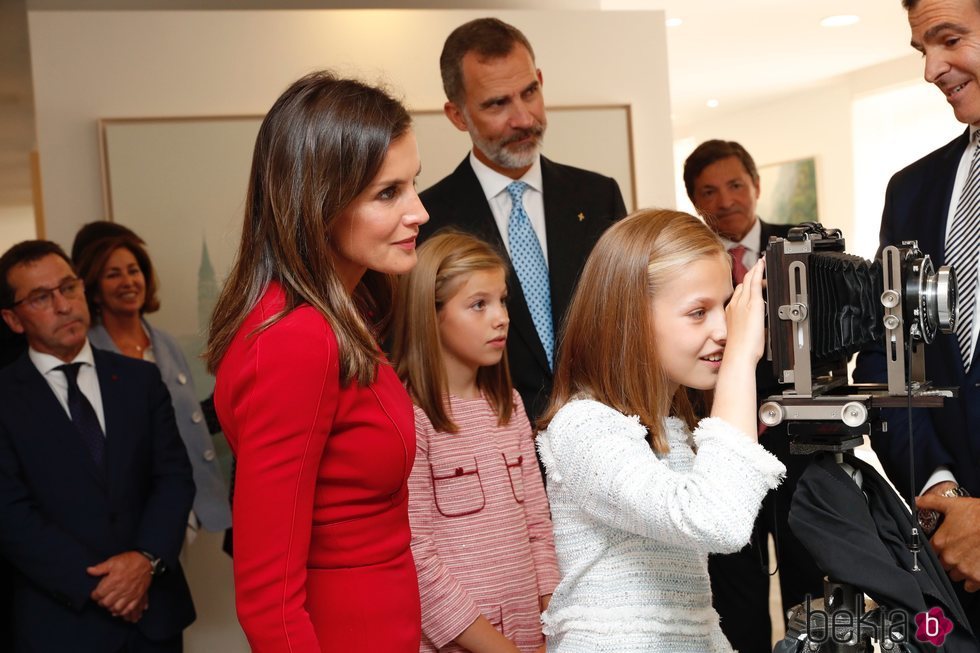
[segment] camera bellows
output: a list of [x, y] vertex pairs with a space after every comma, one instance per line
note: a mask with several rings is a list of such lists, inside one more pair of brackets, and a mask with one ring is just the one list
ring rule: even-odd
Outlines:
[[812, 254], [808, 262], [808, 271], [811, 282], [811, 340], [812, 353], [817, 360], [824, 360], [841, 357], [848, 357], [881, 337], [883, 309], [878, 299], [882, 292], [882, 277], [880, 261], [870, 262], [862, 258], [841, 252], [821, 252]]

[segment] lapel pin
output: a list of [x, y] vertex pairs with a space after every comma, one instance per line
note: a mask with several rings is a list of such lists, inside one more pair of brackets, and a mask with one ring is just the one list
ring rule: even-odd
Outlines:
[[577, 216], [578, 220], [581, 222], [585, 220], [585, 216], [583, 212], [579, 212]]

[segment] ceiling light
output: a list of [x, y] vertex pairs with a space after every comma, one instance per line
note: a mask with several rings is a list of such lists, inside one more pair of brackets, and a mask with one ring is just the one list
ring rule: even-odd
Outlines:
[[683, 20], [679, 18], [668, 18], [665, 22], [666, 26], [670, 28], [680, 26], [683, 22]]
[[706, 107], [713, 109], [718, 107], [720, 102], [716, 99], [709, 99], [706, 103]]
[[860, 18], [856, 15], [836, 15], [832, 16], [828, 16], [820, 21], [820, 25], [823, 27], [844, 27], [853, 25], [859, 22]]

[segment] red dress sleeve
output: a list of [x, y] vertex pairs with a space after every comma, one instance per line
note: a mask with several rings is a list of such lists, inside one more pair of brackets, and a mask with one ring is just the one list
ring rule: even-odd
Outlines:
[[259, 653], [320, 653], [321, 649], [306, 607], [307, 558], [310, 547], [315, 491], [319, 466], [334, 419], [340, 389], [338, 352], [335, 336], [324, 319], [310, 307], [300, 307], [257, 336], [250, 333], [254, 327], [247, 320], [218, 370], [217, 400], [234, 427], [228, 433], [237, 457], [234, 503], [234, 573], [238, 618], [253, 650]]

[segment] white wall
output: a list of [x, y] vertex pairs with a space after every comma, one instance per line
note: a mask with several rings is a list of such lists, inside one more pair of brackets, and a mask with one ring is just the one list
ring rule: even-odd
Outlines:
[[[30, 11], [29, 22], [38, 138], [47, 236], [67, 246], [81, 224], [104, 216], [97, 127], [99, 118], [263, 114], [290, 82], [313, 69], [327, 67], [371, 81], [384, 81], [414, 109], [440, 109], [444, 101], [437, 61], [445, 36], [459, 24], [489, 12], [428, 10], [306, 10], [302, 11], [182, 11], [96, 12]], [[546, 102], [555, 105], [631, 104], [637, 198], [641, 205], [673, 205], [672, 146], [663, 12], [531, 11], [492, 11], [494, 15], [521, 28], [533, 44], [543, 76]], [[185, 636], [187, 653], [248, 651], [234, 616], [230, 560], [218, 550], [219, 537], [207, 535], [188, 549], [186, 567], [200, 616]]]
[[[845, 86], [839, 84], [815, 89], [809, 93], [789, 97], [780, 101], [722, 116], [710, 122], [694, 124], [677, 136], [688, 140], [691, 148], [706, 140], [715, 138], [738, 141], [750, 152], [758, 166], [815, 156], [818, 188], [818, 211], [823, 224], [843, 228], [846, 237], [851, 222], [853, 182], [850, 140], [850, 93]], [[682, 171], [683, 159], [678, 164], [678, 176]]]
[[874, 256], [878, 243], [879, 221], [870, 218], [881, 215], [887, 183], [894, 173], [961, 134], [966, 127], [957, 122], [950, 108], [935, 87], [918, 81], [881, 90], [855, 98], [853, 116], [853, 139], [855, 170], [855, 215], [869, 218], [857, 220], [852, 235], [853, 252], [868, 259]]
[[22, 241], [36, 238], [34, 210], [31, 204], [26, 205], [0, 206], [0, 252], [4, 252], [13, 245]]
[[[97, 118], [264, 113], [289, 82], [312, 69], [327, 67], [367, 79], [387, 81], [415, 109], [439, 109], [444, 101], [437, 63], [444, 37], [458, 24], [488, 12], [465, 11], [327, 10], [320, 11], [118, 12], [29, 12], [36, 113], [47, 231], [50, 238], [67, 244], [80, 224], [103, 216], [96, 124]], [[632, 103], [637, 193], [640, 206], [673, 204], [671, 142], [665, 37], [662, 12], [525, 11], [493, 11], [495, 15], [520, 27], [532, 42], [544, 77], [546, 102], [556, 105]]]
[[[876, 248], [884, 188], [880, 185], [856, 184], [854, 179], [887, 178], [916, 157], [896, 160], [890, 150], [882, 150], [880, 154], [860, 156], [861, 170], [855, 168], [855, 143], [862, 139], [865, 129], [855, 131], [853, 108], [855, 101], [904, 85], [925, 84], [922, 80], [922, 60], [916, 53], [843, 76], [821, 86], [758, 106], [720, 115], [715, 119], [704, 121], [679, 130], [675, 133], [678, 176], [685, 156], [700, 142], [713, 138], [738, 141], [750, 152], [759, 166], [806, 157], [816, 157], [819, 217], [826, 226], [842, 228], [850, 250], [871, 257]], [[918, 143], [929, 143], [920, 155], [947, 143], [953, 117], [938, 89], [927, 88], [932, 93], [934, 109], [917, 124], [904, 123], [892, 136], [897, 140], [913, 135]], [[882, 106], [881, 122], [889, 121], [888, 106]], [[854, 209], [861, 206], [860, 215]]]

